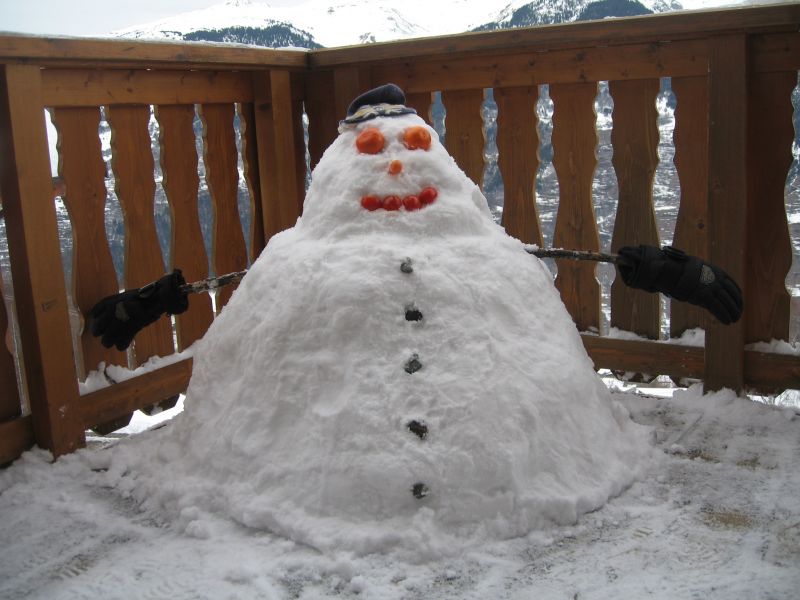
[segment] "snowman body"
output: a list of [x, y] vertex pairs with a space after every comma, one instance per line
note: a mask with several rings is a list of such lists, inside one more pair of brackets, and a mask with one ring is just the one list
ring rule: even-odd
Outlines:
[[[650, 451], [643, 432], [611, 398], [596, 374], [545, 266], [491, 220], [485, 199], [438, 142], [435, 134], [416, 114], [373, 119], [344, 129], [315, 169], [302, 216], [295, 227], [273, 238], [200, 344], [182, 418], [174, 426], [170, 467], [176, 479], [200, 472], [193, 503], [213, 494], [216, 507], [248, 526], [266, 528], [322, 549], [336, 547], [368, 552], [391, 544], [440, 551], [454, 538], [519, 536], [539, 527], [573, 522], [582, 513], [598, 508], [632, 482]], [[384, 141], [364, 152], [359, 140], [366, 129], [379, 132]], [[409, 129], [424, 128], [431, 138], [428, 144], [407, 143]], [[406, 199], [428, 189], [436, 192], [422, 204]], [[400, 198], [400, 207], [382, 204], [391, 197]]]

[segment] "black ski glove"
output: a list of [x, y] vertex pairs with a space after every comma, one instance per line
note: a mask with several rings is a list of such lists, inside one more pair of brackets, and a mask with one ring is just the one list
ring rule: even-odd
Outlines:
[[175, 269], [172, 273], [139, 289], [130, 290], [104, 298], [91, 309], [91, 334], [97, 337], [101, 335], [101, 343], [108, 348], [115, 346], [119, 350], [125, 350], [139, 331], [165, 314], [181, 314], [188, 309], [188, 294], [179, 288], [186, 283], [180, 270]]
[[659, 292], [680, 301], [684, 301], [708, 309], [722, 324], [730, 324], [738, 321], [741, 316], [743, 307], [742, 292], [734, 280], [721, 269], [698, 258], [687, 254], [670, 246], [666, 246], [662, 249], [646, 245], [635, 247], [620, 247], [617, 267], [624, 283], [630, 287], [652, 292]]

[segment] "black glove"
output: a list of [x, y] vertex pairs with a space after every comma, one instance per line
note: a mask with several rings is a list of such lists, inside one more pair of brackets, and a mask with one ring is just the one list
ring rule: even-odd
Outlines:
[[652, 246], [642, 245], [636, 247], [624, 247], [620, 249], [617, 267], [625, 284], [631, 287], [651, 292], [659, 292], [680, 301], [685, 301], [709, 310], [722, 324], [734, 323], [741, 317], [743, 305], [742, 292], [734, 280], [720, 268], [705, 262], [701, 259], [669, 246], [660, 249]]
[[139, 331], [159, 318], [165, 313], [172, 314], [181, 314], [188, 309], [188, 294], [179, 290], [185, 281], [179, 269], [175, 269], [172, 273], [139, 289], [130, 290], [104, 298], [93, 307], [90, 313], [92, 336], [101, 336], [101, 343], [108, 348], [115, 346], [119, 350], [125, 350]]

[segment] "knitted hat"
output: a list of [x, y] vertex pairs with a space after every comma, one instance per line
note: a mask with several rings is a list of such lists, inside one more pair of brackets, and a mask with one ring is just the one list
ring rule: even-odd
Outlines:
[[340, 122], [340, 128], [345, 125], [350, 125], [372, 119], [381, 116], [397, 116], [405, 114], [417, 114], [414, 109], [405, 106], [405, 96], [401, 88], [394, 84], [389, 83], [366, 92], [360, 95], [352, 101], [347, 110], [347, 117]]

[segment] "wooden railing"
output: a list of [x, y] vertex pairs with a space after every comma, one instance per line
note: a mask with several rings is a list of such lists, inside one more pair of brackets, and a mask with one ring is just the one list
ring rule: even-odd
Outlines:
[[[246, 267], [273, 233], [292, 226], [300, 213], [306, 172], [303, 109], [308, 117], [308, 148], [313, 166], [336, 135], [336, 126], [354, 95], [386, 81], [399, 83], [420, 115], [428, 117], [434, 92], [440, 92], [446, 110], [447, 148], [467, 174], [480, 184], [484, 168], [483, 98], [490, 87], [497, 106], [497, 143], [504, 188], [503, 227], [524, 242], [543, 243], [535, 196], [539, 141], [535, 113], [540, 84], [547, 84], [554, 108], [552, 140], [560, 193], [553, 242], [558, 247], [599, 250], [592, 195], [597, 137], [593, 107], [599, 81], [608, 81], [614, 104], [612, 143], [619, 196], [612, 246], [659, 242], [652, 201], [658, 139], [655, 104], [660, 78], [669, 76], [678, 105], [673, 145], [682, 196], [673, 243], [722, 266], [744, 285], [746, 312], [739, 324], [725, 327], [691, 307], [672, 302], [670, 324], [672, 336], [699, 325], [706, 330], [705, 348], [658, 342], [662, 314], [658, 298], [613, 284], [610, 303], [611, 325], [651, 339], [623, 340], [584, 333], [584, 343], [598, 368], [702, 379], [707, 388], [775, 390], [800, 387], [800, 357], [746, 350], [748, 342], [789, 338], [790, 303], [784, 280], [793, 261], [783, 195], [793, 137], [791, 96], [800, 68], [800, 5], [670, 15], [455, 36], [307, 52], [127, 41], [0, 37], [0, 158], [3, 205], [26, 386], [18, 385], [12, 353], [0, 351], [0, 463], [11, 460], [35, 442], [59, 455], [83, 445], [86, 427], [112, 428], [125, 423], [132, 411], [164, 402], [187, 388], [192, 362], [188, 358], [81, 396], [78, 383], [101, 362], [135, 368], [154, 356], [172, 355], [201, 337], [213, 318], [210, 297], [192, 297], [191, 310], [175, 319], [175, 336], [166, 318], [138, 334], [131, 354], [105, 349], [87, 331], [70, 327], [69, 296], [80, 314], [118, 288], [103, 221], [109, 181], [98, 132], [103, 115], [112, 131], [111, 167], [125, 226], [124, 287], [137, 287], [164, 274], [165, 262], [156, 236], [153, 213], [156, 153], [172, 218], [171, 265], [181, 267], [189, 280]], [[580, 331], [601, 330], [601, 298], [593, 265], [560, 261], [555, 282]], [[69, 291], [63, 280], [44, 109], [49, 109], [58, 132], [60, 166], [72, 229], [73, 265]], [[202, 158], [214, 215], [211, 256], [207, 255], [197, 210], [199, 183], [195, 118], [202, 119]], [[240, 158], [250, 199], [249, 257], [237, 207]], [[159, 127], [159, 147], [152, 148], [148, 126], [152, 117]], [[229, 299], [230, 289], [216, 296], [217, 311]], [[0, 330], [6, 331], [8, 317], [0, 302]], [[23, 414], [20, 387], [27, 396], [31, 412]], [[235, 114], [240, 124], [241, 146], [236, 145]]]

